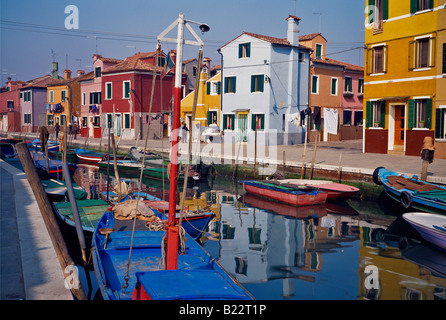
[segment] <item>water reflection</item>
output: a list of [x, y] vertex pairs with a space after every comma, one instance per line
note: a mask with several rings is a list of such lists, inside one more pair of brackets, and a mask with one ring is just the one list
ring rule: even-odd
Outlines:
[[[446, 299], [446, 254], [424, 243], [405, 221], [400, 218], [401, 213], [392, 202], [352, 199], [341, 202], [331, 202], [324, 206], [313, 206], [297, 208], [264, 200], [251, 195], [247, 195], [237, 186], [224, 179], [188, 186], [185, 204], [192, 210], [208, 207], [216, 214], [215, 220], [211, 222], [207, 231], [201, 239], [204, 248], [244, 285], [258, 299], [337, 299], [422, 300]], [[93, 198], [107, 188], [105, 175], [97, 171], [97, 167], [83, 166], [78, 171], [77, 182], [87, 190]], [[161, 198], [167, 195], [168, 184], [163, 187], [162, 183], [144, 180], [143, 190]], [[137, 190], [138, 179], [125, 178], [131, 190]]]

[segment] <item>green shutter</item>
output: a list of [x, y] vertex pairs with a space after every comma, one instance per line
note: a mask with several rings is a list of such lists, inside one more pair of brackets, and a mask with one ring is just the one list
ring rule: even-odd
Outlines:
[[410, 12], [413, 13], [417, 12], [418, 10], [419, 5], [418, 4], [418, 0], [411, 0], [410, 3]]
[[316, 59], [321, 59], [322, 55], [322, 46], [318, 44], [316, 44]]
[[383, 20], [387, 20], [389, 16], [389, 0], [383, 0], [382, 4], [383, 6]]
[[221, 92], [221, 81], [219, 81], [217, 85], [217, 92], [220, 96]]
[[415, 127], [415, 106], [415, 100], [411, 99], [410, 98], [408, 105], [408, 128], [411, 129]]
[[317, 85], [318, 77], [313, 75], [312, 78], [312, 93], [317, 93]]
[[208, 111], [207, 114], [207, 121], [208, 127], [211, 123], [212, 119], [212, 115], [210, 111]]
[[239, 53], [238, 57], [239, 59], [242, 58], [243, 52], [243, 44], [239, 44]]
[[211, 83], [209, 82], [208, 81], [206, 85], [207, 87], [207, 95], [210, 95]]
[[252, 114], [251, 121], [251, 127], [252, 131], [256, 131], [256, 115], [254, 114]]
[[124, 116], [125, 128], [130, 128], [130, 116], [129, 114], [125, 114]]
[[444, 119], [444, 115], [442, 111], [445, 109], [441, 109], [437, 108], [436, 111], [436, 119], [435, 134], [435, 138], [440, 139], [442, 139], [444, 136], [444, 126], [445, 128]]
[[433, 9], [434, 5], [433, 1], [434, 2], [433, 0], [429, 0], [429, 9]]
[[260, 77], [260, 92], [264, 92], [264, 87], [265, 77], [266, 76], [262, 75]]
[[224, 80], [224, 93], [228, 93], [228, 81], [229, 83], [228, 77], [225, 77]]
[[373, 127], [373, 106], [371, 101], [367, 101], [366, 104], [366, 127], [368, 128]]
[[431, 129], [432, 127], [432, 112], [433, 100], [431, 99], [427, 99], [426, 102], [426, 128]]
[[236, 77], [233, 77], [232, 90], [233, 93], [236, 93]]
[[231, 130], [234, 130], [235, 128], [235, 116], [233, 113], [231, 116], [230, 114], [231, 124]]
[[247, 43], [246, 46], [246, 53], [247, 57], [250, 57], [251, 47], [251, 43]]
[[223, 129], [226, 130], [227, 128], [227, 121], [228, 115], [225, 114], [223, 117]]
[[255, 75], [251, 75], [251, 93], [254, 92], [255, 92], [255, 80], [256, 76]]
[[261, 130], [264, 130], [265, 128], [265, 116], [263, 113], [261, 116]]
[[444, 74], [446, 74], [446, 43], [443, 43], [443, 57], [442, 72]]
[[381, 109], [380, 126], [381, 128], [385, 128], [385, 124], [386, 108], [386, 103], [383, 99], [381, 102]]

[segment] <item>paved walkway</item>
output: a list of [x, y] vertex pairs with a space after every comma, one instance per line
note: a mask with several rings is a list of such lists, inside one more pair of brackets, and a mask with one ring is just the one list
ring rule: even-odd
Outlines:
[[0, 159], [0, 300], [73, 300], [71, 292], [64, 287], [64, 276], [48, 233], [33, 193], [24, 173]]

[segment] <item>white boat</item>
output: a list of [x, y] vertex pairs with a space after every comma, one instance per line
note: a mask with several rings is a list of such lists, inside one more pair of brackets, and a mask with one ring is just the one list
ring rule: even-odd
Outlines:
[[403, 218], [420, 234], [423, 239], [440, 248], [446, 250], [446, 216], [437, 214], [420, 212], [412, 212], [403, 214]]

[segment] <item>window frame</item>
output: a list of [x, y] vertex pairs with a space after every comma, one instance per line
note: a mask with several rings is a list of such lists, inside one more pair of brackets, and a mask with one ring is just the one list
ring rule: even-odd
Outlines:
[[[316, 43], [315, 46], [315, 59], [322, 60], [323, 56], [323, 51], [324, 45], [321, 43]], [[318, 56], [318, 46], [320, 49], [320, 56]]]
[[[311, 88], [311, 93], [314, 94], [319, 94], [319, 76], [317, 75], [312, 75]], [[316, 86], [315, 83], [315, 78], [316, 80]]]
[[245, 42], [247, 43], [240, 43], [239, 46], [239, 51], [238, 55], [239, 59], [246, 59], [251, 57], [251, 43], [249, 42]]
[[253, 74], [255, 75], [251, 75], [251, 93], [260, 93], [264, 92], [264, 88], [265, 76], [264, 74]]
[[[131, 81], [129, 80], [125, 80], [123, 81], [122, 82], [122, 99], [130, 99], [131, 97]], [[126, 84], [128, 84], [128, 96], [126, 96], [127, 93], [126, 88]]]
[[[330, 89], [331, 87], [330, 94], [332, 96], [338, 96], [339, 92], [338, 93], [339, 82], [339, 78], [337, 77], [331, 77]], [[335, 93], [333, 93], [333, 89], [335, 89]], [[334, 84], [335, 82], [335, 86]]]
[[236, 92], [236, 76], [227, 76], [229, 77], [225, 77], [224, 93], [227, 94], [235, 94]]
[[113, 96], [112, 94], [113, 86], [112, 82], [106, 82], [105, 85], [105, 100], [112, 100]]

